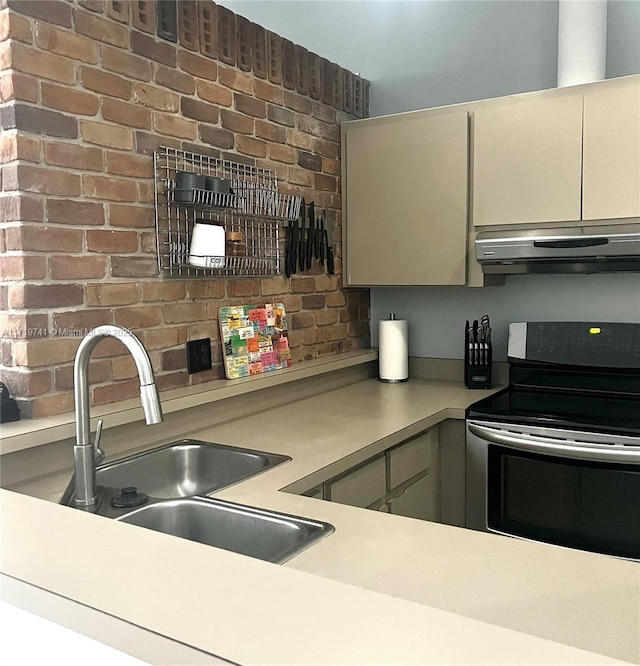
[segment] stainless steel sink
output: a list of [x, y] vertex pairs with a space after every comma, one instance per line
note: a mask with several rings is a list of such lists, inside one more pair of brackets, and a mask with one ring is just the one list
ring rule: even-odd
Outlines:
[[327, 523], [209, 498], [193, 497], [193, 498], [159, 502], [144, 506], [116, 519], [120, 521], [275, 563], [282, 563], [334, 531], [334, 527]]
[[[134, 486], [141, 492], [158, 499], [171, 499], [208, 494], [292, 459], [286, 456], [190, 439], [184, 439], [135, 455], [96, 467], [96, 485], [108, 488], [120, 489], [125, 487]], [[62, 502], [68, 505], [73, 499], [73, 479]]]
[[[283, 562], [335, 530], [330, 524], [294, 516], [231, 503], [203, 496], [264, 471], [292, 459], [286, 456], [189, 439], [185, 439], [96, 467], [98, 502], [94, 512], [110, 518], [276, 563]], [[60, 502], [74, 507], [74, 478]], [[135, 504], [124, 504], [124, 490], [133, 495]]]

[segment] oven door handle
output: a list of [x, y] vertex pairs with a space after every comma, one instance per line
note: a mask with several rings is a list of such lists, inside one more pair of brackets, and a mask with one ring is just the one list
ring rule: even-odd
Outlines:
[[618, 447], [577, 441], [567, 444], [535, 435], [535, 439], [513, 434], [508, 434], [501, 430], [491, 428], [473, 423], [468, 423], [468, 429], [471, 433], [488, 442], [511, 447], [520, 450], [577, 459], [619, 463], [632, 463], [640, 461], [640, 447], [630, 446]]

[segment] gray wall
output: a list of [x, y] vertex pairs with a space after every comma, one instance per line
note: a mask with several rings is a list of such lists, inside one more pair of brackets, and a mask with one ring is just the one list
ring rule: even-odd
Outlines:
[[[549, 88], [556, 86], [557, 60], [558, 0], [218, 0], [220, 4], [371, 80], [371, 115], [381, 115]], [[607, 78], [640, 72], [640, 0], [608, 0], [608, 21]]]
[[[371, 80], [371, 115], [379, 115], [555, 87], [557, 70], [558, 1], [554, 0], [452, 0], [337, 2], [333, 0], [291, 1], [271, 0], [264, 1], [223, 0], [219, 3]], [[616, 275], [510, 276], [503, 287], [478, 289], [451, 287], [415, 288], [376, 288], [371, 290], [373, 343], [377, 344], [377, 323], [391, 312], [409, 320], [409, 351], [412, 356], [461, 358], [463, 321], [489, 314], [493, 325], [497, 360], [506, 358], [506, 335], [508, 322], [525, 320], [640, 321], [640, 274]], [[607, 78], [640, 73], [640, 0], [608, 0]]]
[[607, 49], [606, 78], [612, 78], [640, 73], [640, 0], [609, 0], [607, 16]]
[[371, 81], [371, 115], [381, 115], [553, 87], [556, 83], [558, 10], [557, 2], [542, 0], [515, 2], [472, 0], [407, 2], [398, 0], [374, 2], [322, 0], [299, 2], [223, 0], [222, 4], [270, 29], [351, 70]]
[[381, 288], [372, 289], [372, 332], [375, 345], [377, 340], [378, 319], [387, 319], [390, 313], [395, 313], [398, 319], [408, 319], [409, 352], [413, 356], [443, 358], [463, 358], [463, 332], [465, 320], [479, 319], [484, 314], [488, 314], [493, 328], [494, 359], [505, 361], [508, 323], [518, 321], [531, 321], [640, 322], [640, 274], [599, 274], [595, 275], [548, 275], [508, 276], [505, 285], [498, 287], [472, 288], [459, 287]]
[[539, 0], [507, 2], [502, 0], [386, 1], [349, 1], [321, 0], [303, 2], [272, 0], [265, 1], [223, 0], [222, 4], [361, 75], [371, 81], [371, 115], [381, 115], [552, 87], [556, 85], [558, 2]]

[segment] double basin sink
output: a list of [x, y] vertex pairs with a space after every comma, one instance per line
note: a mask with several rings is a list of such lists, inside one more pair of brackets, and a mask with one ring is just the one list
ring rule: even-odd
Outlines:
[[[120, 521], [276, 563], [282, 563], [334, 531], [330, 524], [301, 517], [238, 504], [207, 497], [211, 493], [290, 460], [287, 456], [188, 439], [184, 439], [135, 455], [96, 467], [96, 479], [99, 495], [98, 513]], [[73, 507], [75, 482], [73, 478], [60, 502]], [[139, 506], [122, 507], [123, 497], [128, 497], [130, 502]]]

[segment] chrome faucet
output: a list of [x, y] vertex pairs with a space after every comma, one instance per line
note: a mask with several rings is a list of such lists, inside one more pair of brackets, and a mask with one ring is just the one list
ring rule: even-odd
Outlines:
[[160, 423], [163, 417], [150, 360], [145, 348], [135, 335], [127, 329], [113, 325], [104, 325], [93, 329], [84, 337], [76, 353], [74, 367], [74, 385], [76, 432], [76, 444], [74, 448], [75, 482], [75, 506], [90, 510], [94, 509], [97, 503], [95, 467], [104, 459], [104, 453], [99, 445], [102, 426], [102, 419], [98, 422], [94, 445], [90, 439], [90, 411], [88, 370], [91, 354], [98, 342], [107, 337], [113, 337], [121, 341], [131, 353], [136, 364], [140, 382], [141, 399], [147, 425]]

